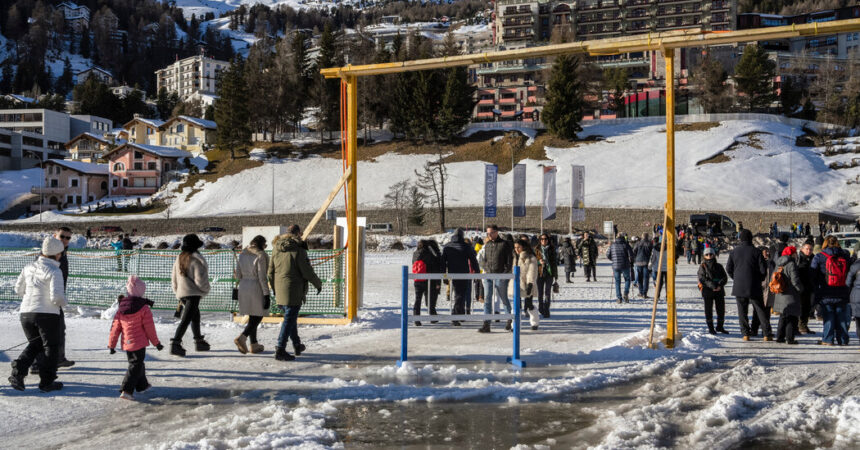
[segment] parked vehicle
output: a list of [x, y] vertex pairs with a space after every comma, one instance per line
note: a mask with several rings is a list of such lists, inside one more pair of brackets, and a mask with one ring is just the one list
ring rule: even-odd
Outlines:
[[374, 232], [389, 232], [393, 231], [393, 226], [389, 223], [371, 223], [367, 225], [366, 230]]
[[713, 235], [718, 236], [732, 236], [736, 231], [736, 224], [728, 217], [724, 215], [712, 213], [705, 213], [701, 214], [694, 214], [690, 216], [690, 223], [698, 234], [708, 234], [710, 228], [713, 224]]
[[222, 227], [211, 226], [203, 228], [199, 232], [206, 233], [221, 232], [225, 232], [226, 230]]

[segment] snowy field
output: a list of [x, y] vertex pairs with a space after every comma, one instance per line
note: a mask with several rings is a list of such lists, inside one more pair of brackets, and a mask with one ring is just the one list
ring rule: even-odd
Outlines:
[[[679, 313], [682, 341], [675, 350], [645, 350], [651, 303], [637, 301], [617, 306], [609, 284], [610, 266], [598, 266], [599, 283], [563, 284], [551, 318], [543, 321], [538, 331], [525, 330], [522, 335], [522, 356], [529, 366], [519, 373], [504, 362], [511, 349], [511, 336], [497, 323], [490, 335], [476, 334], [477, 322], [457, 328], [443, 323], [410, 328], [410, 364], [398, 370], [395, 365], [399, 352], [400, 266], [410, 262], [410, 252], [369, 253], [365, 299], [359, 322], [349, 326], [301, 326], [300, 333], [309, 350], [294, 362], [280, 363], [271, 358], [278, 327], [263, 325], [259, 338], [268, 350], [262, 355], [239, 355], [231, 341], [241, 330], [226, 314], [205, 314], [203, 331], [214, 350], [180, 359], [150, 348], [146, 369], [154, 388], [132, 403], [116, 398], [126, 364], [123, 354], [109, 355], [106, 348], [109, 324], [94, 308], [67, 311], [68, 357], [78, 364], [59, 373], [67, 388], [56, 394], [39, 394], [32, 376], [24, 393], [0, 388], [0, 431], [3, 447], [134, 448], [419, 448], [785, 448], [856, 448], [860, 443], [860, 382], [856, 339], [847, 347], [817, 347], [817, 336], [802, 336], [799, 346], [740, 340], [733, 300], [728, 300], [728, 336], [707, 335], [692, 264], [679, 267]], [[0, 305], [0, 360], [8, 373], [8, 362], [19, 354], [21, 348], [6, 349], [23, 341], [14, 303]], [[167, 343], [175, 324], [171, 315], [159, 312], [155, 321], [161, 339]], [[450, 305], [442, 298], [442, 313]], [[820, 321], [811, 326], [820, 333]]]

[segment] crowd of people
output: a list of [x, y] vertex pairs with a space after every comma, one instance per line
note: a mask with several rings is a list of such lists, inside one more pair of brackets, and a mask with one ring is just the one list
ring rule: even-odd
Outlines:
[[[738, 226], [737, 241], [724, 266], [716, 260], [726, 244], [714, 236], [701, 236], [690, 226], [675, 227], [676, 259], [685, 254], [689, 264], [699, 264], [697, 275], [708, 332], [727, 334], [725, 312], [726, 286], [731, 278], [742, 339], [748, 341], [760, 334], [764, 340], [796, 345], [799, 334], [813, 334], [808, 321], [817, 317], [823, 321], [822, 345], [848, 345], [852, 316], [860, 339], [860, 262], [831, 235], [807, 238], [798, 248], [790, 244], [791, 233], [780, 233], [774, 245], [755, 247], [751, 231]], [[413, 255], [412, 273], [471, 273], [510, 274], [519, 267], [521, 308], [533, 331], [538, 330], [541, 320], [551, 318], [561, 270], [566, 283], [572, 283], [578, 263], [586, 282], [597, 281], [598, 245], [591, 231], [575, 239], [543, 233], [538, 236], [501, 234], [496, 224], [488, 226], [484, 236], [471, 241], [460, 228], [443, 247], [432, 238], [419, 241]], [[234, 342], [239, 352], [257, 354], [265, 351], [257, 336], [257, 328], [271, 306], [272, 295], [285, 312], [275, 346], [274, 359], [290, 362], [307, 350], [298, 334], [297, 318], [311, 285], [320, 293], [322, 285], [311, 264], [298, 224], [291, 226], [288, 232], [273, 239], [271, 257], [266, 253], [267, 241], [263, 236], [255, 236], [238, 255], [235, 271], [237, 285], [233, 292], [241, 315], [249, 316], [247, 324]], [[22, 299], [19, 318], [28, 345], [12, 365], [9, 381], [13, 389], [24, 390], [27, 374], [39, 374], [39, 390], [49, 392], [63, 389], [56, 370], [75, 364], [65, 358], [65, 328], [63, 309], [69, 302], [65, 291], [69, 272], [67, 252], [72, 230], [62, 226], [42, 242], [39, 256], [21, 271], [14, 290]], [[118, 346], [127, 353], [128, 369], [120, 387], [120, 398], [129, 399], [151, 387], [145, 375], [145, 349], [151, 344], [159, 351], [163, 349], [155, 328], [144, 281], [132, 274], [118, 297], [117, 310], [108, 335], [108, 349], [112, 355]], [[631, 286], [637, 288], [639, 299], [648, 299], [649, 284], [654, 283], [658, 300], [667, 281], [668, 265], [663, 228], [657, 227], [653, 235], [631, 236], [618, 232], [604, 255], [611, 263], [617, 303], [629, 303]], [[190, 326], [196, 352], [210, 351], [210, 346], [201, 332], [200, 302], [210, 291], [208, 264], [199, 251], [205, 245], [196, 234], [188, 234], [182, 239], [181, 250], [172, 267], [171, 286], [178, 303], [175, 315], [179, 320], [168, 351], [179, 358], [187, 355], [181, 342]], [[472, 314], [474, 303], [480, 303], [484, 314], [512, 313], [513, 285], [509, 279], [461, 280], [428, 280], [414, 279], [413, 316], [420, 317], [424, 302], [432, 324], [444, 283], [453, 315]], [[121, 254], [128, 236], [119, 236], [116, 244], [118, 271], [128, 271]], [[478, 332], [491, 333], [491, 320], [484, 320]], [[771, 316], [779, 316], [776, 333], [772, 331]], [[505, 331], [512, 331], [512, 320], [505, 321]], [[285, 350], [291, 341], [294, 355]]]
[[[255, 236], [238, 257], [235, 273], [238, 283], [234, 296], [238, 302], [240, 313], [249, 317], [247, 325], [234, 342], [240, 353], [260, 353], [265, 349], [257, 340], [257, 329], [270, 305], [272, 294], [285, 311], [274, 353], [275, 360], [288, 361], [296, 359], [285, 350], [288, 340], [292, 343], [296, 357], [306, 350], [298, 335], [297, 318], [311, 284], [320, 293], [323, 285], [311, 266], [299, 226], [293, 224], [286, 234], [275, 237], [271, 259], [265, 252], [267, 242], [263, 236]], [[25, 350], [11, 363], [12, 372], [8, 379], [14, 390], [25, 390], [25, 377], [30, 374], [39, 374], [39, 390], [46, 392], [61, 390], [64, 385], [57, 380], [57, 367], [69, 367], [75, 363], [65, 359], [65, 329], [63, 310], [69, 303], [66, 291], [68, 272], [68, 244], [72, 236], [68, 228], [63, 227], [43, 240], [38, 258], [26, 266], [17, 279], [15, 291], [22, 299], [19, 311], [21, 324], [27, 340]], [[146, 349], [150, 344], [160, 351], [164, 348], [156, 332], [151, 311], [154, 303], [145, 297], [146, 284], [134, 274], [127, 278], [125, 292], [119, 294], [117, 308], [108, 336], [108, 351], [114, 355], [118, 343], [127, 356], [128, 368], [120, 387], [120, 398], [133, 400], [135, 392], [144, 392], [151, 387], [146, 377], [144, 364]], [[196, 234], [183, 236], [180, 252], [172, 267], [171, 285], [178, 303], [176, 315], [179, 320], [168, 351], [179, 358], [187, 355], [182, 343], [186, 331], [191, 328], [195, 351], [209, 352], [210, 346], [201, 332], [200, 302], [210, 291], [208, 264], [199, 251], [204, 244]], [[125, 264], [118, 262], [120, 270], [125, 270]]]

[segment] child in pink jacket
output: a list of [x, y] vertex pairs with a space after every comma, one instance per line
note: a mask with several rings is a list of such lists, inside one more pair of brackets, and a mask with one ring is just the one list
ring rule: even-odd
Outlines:
[[121, 393], [120, 398], [132, 400], [134, 391], [143, 392], [151, 386], [147, 381], [144, 362], [146, 347], [151, 343], [160, 351], [163, 347], [157, 336], [150, 307], [155, 303], [143, 297], [146, 287], [145, 283], [133, 274], [128, 279], [126, 287], [128, 296], [120, 299], [119, 306], [111, 327], [108, 346], [110, 353], [114, 355], [117, 342], [122, 334], [122, 350], [126, 351], [129, 364], [128, 369], [121, 386]]

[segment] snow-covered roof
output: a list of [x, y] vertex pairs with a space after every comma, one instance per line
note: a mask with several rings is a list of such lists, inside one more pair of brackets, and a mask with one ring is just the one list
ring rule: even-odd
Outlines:
[[105, 69], [101, 68], [97, 66], [92, 66], [88, 68], [76, 73], [76, 76], [89, 71], [98, 71], [103, 73], [107, 75], [112, 78], [113, 78], [113, 74], [109, 71]]
[[172, 147], [143, 144], [128, 142], [113, 149], [105, 154], [105, 157], [118, 151], [126, 147], [130, 147], [142, 151], [158, 156], [169, 158], [175, 158], [192, 157], [193, 155], [189, 152]]
[[165, 121], [158, 119], [151, 119], [140, 117], [136, 117], [123, 125], [123, 129], [127, 127], [137, 120], [149, 126], [154, 128], [158, 128], [162, 126], [165, 122]]
[[170, 119], [162, 125], [167, 126], [171, 123], [177, 120], [183, 120], [200, 127], [213, 130], [217, 128], [217, 124], [213, 121], [193, 117], [189, 116], [181, 115]]
[[101, 164], [89, 163], [78, 161], [67, 160], [49, 159], [44, 163], [54, 163], [67, 168], [84, 174], [93, 175], [103, 175], [107, 176], [109, 173], [109, 169], [107, 164]]
[[72, 138], [66, 145], [70, 145], [80, 139], [85, 138], [90, 138], [98, 141], [101, 143], [107, 144], [109, 143], [104, 136], [89, 132], [84, 132]]

